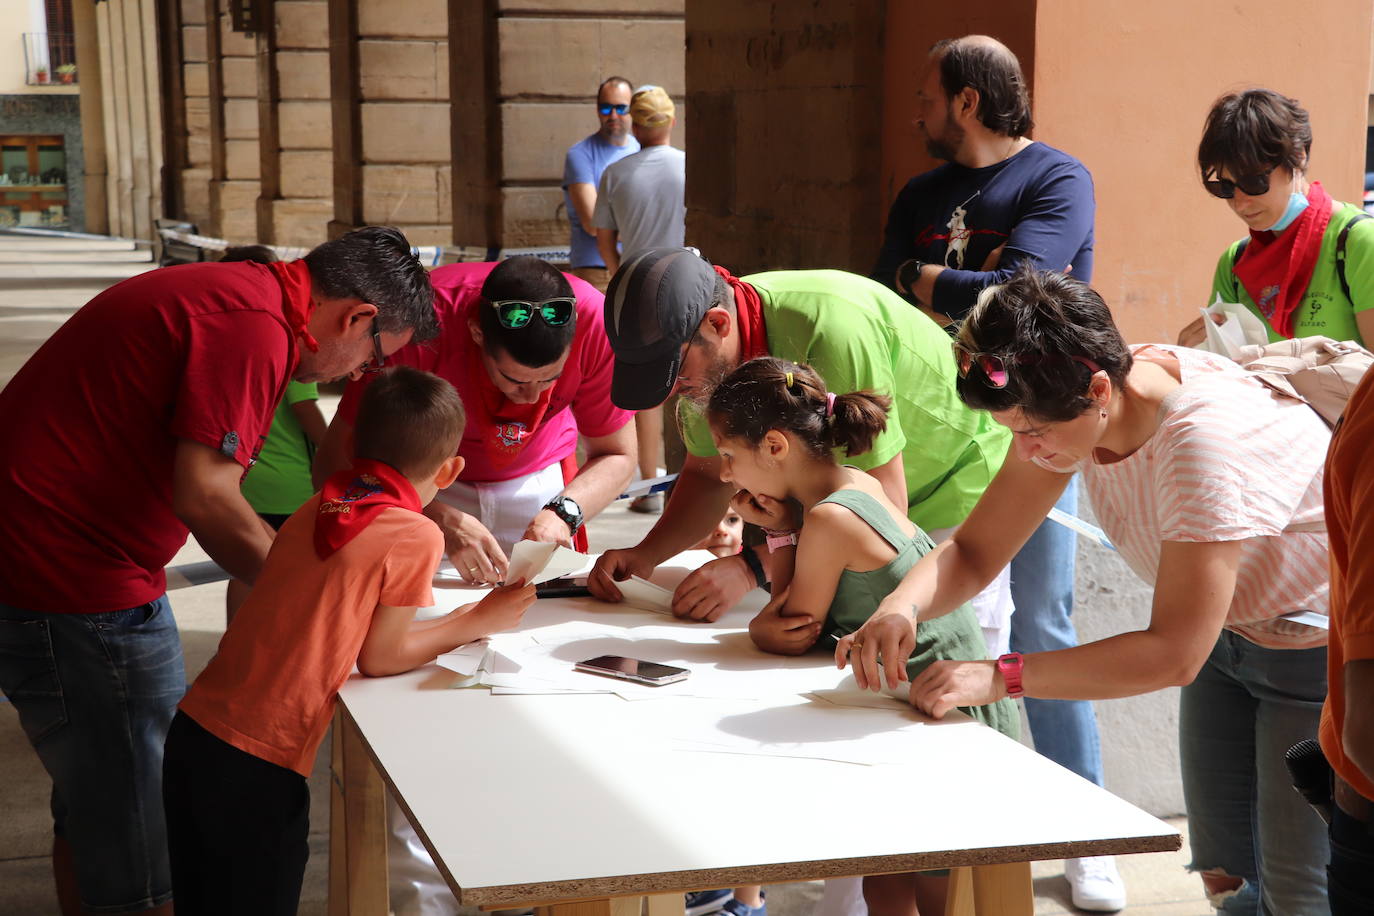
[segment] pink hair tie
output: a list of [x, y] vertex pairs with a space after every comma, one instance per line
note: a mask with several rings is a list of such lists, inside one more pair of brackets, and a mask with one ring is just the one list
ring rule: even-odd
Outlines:
[[827, 418], [832, 417], [834, 412], [834, 405], [836, 397], [834, 393], [831, 392], [826, 394], [826, 409], [825, 414]]

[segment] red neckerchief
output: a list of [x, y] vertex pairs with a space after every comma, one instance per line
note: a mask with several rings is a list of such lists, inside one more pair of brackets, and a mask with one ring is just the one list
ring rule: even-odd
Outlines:
[[756, 358], [769, 355], [768, 345], [761, 298], [753, 287], [734, 276], [727, 270], [717, 265], [713, 265], [716, 272], [729, 283], [734, 292], [738, 320], [737, 325], [741, 339], [741, 362]]
[[1293, 316], [1310, 282], [1332, 211], [1331, 199], [1319, 182], [1312, 182], [1307, 193], [1309, 205], [1288, 229], [1277, 235], [1272, 232], [1251, 230], [1251, 241], [1233, 267], [1234, 272], [1272, 328], [1286, 339], [1293, 335]]
[[312, 309], [312, 297], [313, 282], [305, 261], [299, 259], [291, 262], [276, 262], [265, 265], [274, 273], [283, 291], [283, 312], [290, 328], [301, 340], [306, 349], [316, 353], [320, 347], [307, 328]]
[[[480, 345], [466, 334], [467, 363], [472, 390], [479, 392], [479, 396], [466, 401], [468, 427], [481, 431], [481, 442], [493, 466], [497, 468], [507, 467], [514, 462], [535, 432], [539, 429], [558, 383], [544, 389], [535, 403], [519, 405], [508, 400], [491, 380], [486, 370]], [[476, 307], [481, 307], [485, 300], [476, 299]]]
[[383, 509], [394, 506], [418, 513], [422, 509], [417, 492], [409, 480], [397, 470], [382, 462], [366, 459], [356, 459], [350, 469], [338, 472], [329, 478], [321, 490], [314, 534], [315, 549], [320, 559], [327, 559], [363, 531]]

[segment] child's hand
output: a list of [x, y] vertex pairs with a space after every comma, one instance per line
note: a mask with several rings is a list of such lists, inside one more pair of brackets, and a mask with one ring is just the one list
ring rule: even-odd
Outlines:
[[536, 599], [536, 590], [534, 585], [520, 581], [495, 588], [474, 607], [470, 613], [480, 616], [484, 633], [492, 633], [511, 629], [519, 624], [524, 614]]
[[808, 615], [784, 615], [782, 611], [786, 601], [786, 593], [776, 597], [749, 623], [750, 637], [757, 647], [767, 652], [786, 655], [801, 655], [810, 649], [819, 637], [822, 625]]
[[760, 527], [776, 530], [795, 530], [801, 526], [801, 519], [795, 515], [793, 502], [779, 500], [763, 494], [754, 494], [742, 489], [733, 496], [730, 507], [747, 522]]

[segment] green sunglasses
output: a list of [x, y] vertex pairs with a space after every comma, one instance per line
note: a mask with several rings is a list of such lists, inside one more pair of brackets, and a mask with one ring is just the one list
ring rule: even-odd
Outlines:
[[490, 303], [496, 309], [499, 322], [505, 328], [514, 330], [526, 327], [537, 314], [544, 323], [551, 327], [560, 327], [567, 324], [572, 318], [576, 302], [575, 298], [561, 297], [538, 302], [522, 300], [495, 300]]

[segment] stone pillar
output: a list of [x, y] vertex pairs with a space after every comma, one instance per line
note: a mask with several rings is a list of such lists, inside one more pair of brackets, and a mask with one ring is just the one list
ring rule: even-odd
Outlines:
[[177, 176], [180, 186], [180, 210], [172, 215], [194, 223], [207, 232], [211, 221], [210, 192], [211, 170], [211, 119], [210, 115], [207, 10], [205, 0], [181, 0], [181, 60], [185, 135], [181, 138], [171, 137], [168, 142], [184, 144], [181, 174]]
[[210, 136], [210, 217], [206, 229], [234, 244], [258, 243], [256, 205], [259, 190], [258, 107], [258, 86], [255, 38], [233, 31], [226, 0], [207, 0], [207, 40]]
[[153, 217], [161, 215], [161, 178], [163, 143], [157, 57], [154, 44], [144, 42], [156, 34], [157, 18], [154, 0], [110, 0], [97, 6], [95, 13], [100, 66], [97, 87], [101, 99], [107, 167], [106, 194], [109, 233], [148, 240], [154, 237]]
[[79, 99], [84, 165], [84, 226], [73, 225], [73, 229], [102, 234], [109, 232], [109, 216], [107, 206], [107, 165], [99, 30], [94, 5], [78, 2], [73, 5], [78, 73], [82, 90]]
[[328, 4], [323, 0], [274, 0], [273, 9], [274, 33], [259, 36], [259, 102], [261, 189], [258, 205], [258, 233], [261, 240], [276, 245], [310, 247], [327, 239], [327, 225], [334, 212], [332, 173]]
[[690, 0], [686, 18], [688, 102], [692, 115], [687, 137], [687, 239], [711, 259], [740, 273], [768, 267], [836, 267], [867, 272], [880, 240], [879, 163], [882, 131], [884, 3], [879, 0], [820, 0], [807, 4], [721, 0]]

